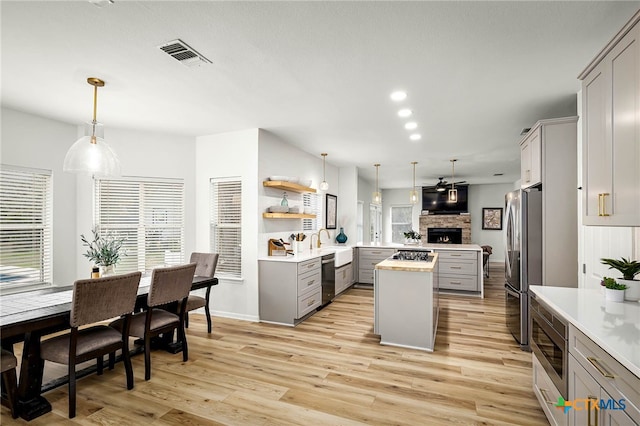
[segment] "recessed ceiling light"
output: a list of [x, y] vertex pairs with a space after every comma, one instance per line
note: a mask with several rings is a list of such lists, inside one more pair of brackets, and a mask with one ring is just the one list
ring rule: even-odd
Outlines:
[[394, 101], [398, 102], [403, 100], [406, 99], [407, 95], [407, 93], [403, 91], [396, 91], [392, 93], [391, 92], [390, 98]]
[[408, 117], [412, 115], [412, 111], [409, 109], [402, 109], [398, 111], [398, 116], [403, 117]]
[[416, 141], [421, 139], [421, 135], [419, 134], [411, 134], [410, 137], [411, 140]]
[[412, 130], [417, 128], [417, 123], [415, 122], [407, 122], [404, 127], [408, 130]]

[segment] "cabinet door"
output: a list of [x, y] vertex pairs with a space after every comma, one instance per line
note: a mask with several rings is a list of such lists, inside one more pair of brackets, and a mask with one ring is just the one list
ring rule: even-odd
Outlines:
[[525, 188], [530, 186], [531, 176], [531, 146], [527, 140], [520, 146], [521, 154], [521, 188]]
[[569, 355], [569, 367], [568, 371], [569, 377], [569, 393], [568, 398], [576, 406], [569, 410], [569, 424], [574, 426], [593, 425], [601, 423], [596, 417], [600, 416], [600, 410], [595, 407], [600, 402], [600, 386], [597, 382], [575, 359], [573, 355]]
[[541, 182], [542, 175], [541, 170], [541, 128], [537, 126], [529, 135], [525, 141], [521, 144], [521, 187], [526, 188], [537, 184]]

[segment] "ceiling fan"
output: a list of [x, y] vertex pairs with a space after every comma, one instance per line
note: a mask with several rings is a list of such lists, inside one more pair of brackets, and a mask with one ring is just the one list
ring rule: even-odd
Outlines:
[[[438, 177], [439, 180], [434, 187], [435, 187], [436, 191], [441, 192], [446, 191], [444, 190], [448, 189], [450, 184], [445, 180], [444, 181], [444, 177]], [[463, 180], [464, 181], [460, 181], [454, 182], [455, 185], [465, 183], [467, 182]]]

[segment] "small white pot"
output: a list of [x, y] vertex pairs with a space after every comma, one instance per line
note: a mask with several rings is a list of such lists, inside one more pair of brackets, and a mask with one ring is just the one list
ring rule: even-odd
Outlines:
[[607, 301], [616, 302], [624, 302], [625, 290], [617, 290], [613, 289], [605, 288], [605, 298]]
[[615, 278], [617, 283], [626, 285], [627, 289], [625, 291], [625, 295], [624, 300], [629, 301], [636, 301], [640, 300], [640, 280], [627, 280], [619, 278]]

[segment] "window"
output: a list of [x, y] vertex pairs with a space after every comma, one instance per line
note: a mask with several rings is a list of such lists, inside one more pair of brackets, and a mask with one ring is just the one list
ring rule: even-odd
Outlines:
[[211, 203], [210, 210], [210, 247], [211, 251], [219, 254], [218, 263], [216, 269], [216, 276], [223, 277], [241, 278], [241, 204], [241, 182], [239, 178], [212, 178], [210, 186], [211, 191], [210, 198]]
[[412, 230], [412, 215], [413, 207], [409, 205], [407, 206], [391, 206], [391, 213], [392, 237], [392, 242], [397, 243], [404, 243], [404, 232], [408, 232]]
[[108, 231], [127, 238], [123, 245], [126, 250], [126, 256], [122, 256], [117, 266], [117, 273], [149, 270], [157, 266], [181, 264], [184, 260], [184, 183], [182, 179], [124, 178], [120, 179], [95, 179], [95, 222], [102, 236]]
[[52, 177], [50, 171], [24, 168], [2, 165], [0, 169], [0, 288], [3, 289], [52, 283]]
[[306, 213], [309, 208], [312, 213], [310, 214], [315, 214], [317, 218], [309, 219], [303, 219], [303, 231], [316, 231], [318, 228], [318, 221], [321, 220], [321, 212], [318, 200], [318, 194], [314, 193], [303, 193], [302, 196], [303, 207]]
[[362, 201], [358, 201], [357, 204], [357, 243], [363, 243], [364, 225], [364, 204]]

